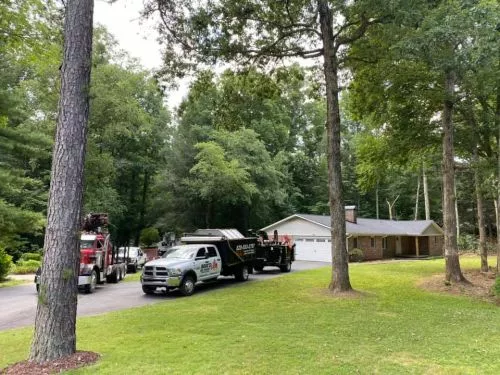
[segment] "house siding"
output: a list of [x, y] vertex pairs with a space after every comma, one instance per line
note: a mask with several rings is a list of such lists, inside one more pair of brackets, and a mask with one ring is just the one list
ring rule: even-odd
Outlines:
[[[363, 250], [364, 256], [364, 260], [372, 260], [383, 259], [382, 238], [376, 236], [372, 237], [368, 236], [358, 236], [357, 239], [357, 248]], [[349, 239], [349, 247], [351, 250], [354, 246], [354, 237]], [[371, 239], [374, 238], [374, 246], [372, 247]]]
[[[420, 236], [410, 235], [394, 235], [384, 234], [380, 232], [355, 232], [352, 227], [352, 223], [348, 223], [351, 227], [347, 241], [349, 250], [356, 247], [364, 251], [364, 260], [375, 260], [400, 256], [404, 256], [412, 257], [416, 256], [417, 242], [418, 240], [418, 252], [419, 256], [442, 256], [443, 252], [443, 236], [438, 225], [430, 225]], [[309, 220], [299, 216], [293, 216], [287, 219], [277, 222], [265, 228], [266, 231], [270, 237], [275, 229], [280, 235], [287, 234], [292, 236], [297, 242], [297, 251], [300, 253], [302, 241], [320, 238], [328, 240], [331, 235], [330, 228], [325, 224], [328, 220], [313, 219]], [[303, 247], [303, 252], [311, 250], [310, 247]], [[386, 245], [384, 250], [383, 243], [384, 237]], [[371, 241], [372, 237], [374, 241], [373, 247]], [[358, 243], [354, 246], [355, 238]], [[327, 261], [326, 256], [324, 261]], [[304, 259], [308, 260], [306, 256]], [[331, 259], [329, 254], [328, 258]]]
[[432, 256], [443, 256], [444, 237], [442, 236], [432, 236], [430, 237], [429, 238], [429, 255]]
[[292, 218], [291, 220], [281, 223], [276, 224], [269, 227], [266, 230], [269, 236], [272, 236], [274, 230], [277, 230], [279, 235], [283, 234], [287, 234], [296, 237], [330, 237], [331, 233], [329, 228], [323, 227], [317, 224], [312, 223], [300, 218]]

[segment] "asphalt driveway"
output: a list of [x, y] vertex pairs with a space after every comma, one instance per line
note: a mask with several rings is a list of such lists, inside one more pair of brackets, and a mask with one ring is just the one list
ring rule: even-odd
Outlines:
[[[112, 311], [151, 304], [180, 298], [180, 294], [174, 293], [169, 294], [145, 295], [142, 291], [140, 282], [123, 282], [116, 284], [106, 284], [99, 286], [94, 293], [90, 294], [79, 293], [77, 316], [94, 315]], [[34, 284], [30, 284], [4, 288], [0, 288], [0, 331], [34, 324], [36, 312], [37, 296]], [[208, 293], [213, 290], [240, 285], [231, 278], [223, 278], [216, 283], [198, 285], [196, 293]], [[268, 267], [261, 273], [251, 275], [248, 282], [260, 281], [285, 275], [276, 268]], [[328, 266], [331, 263], [317, 262], [297, 261], [292, 264], [292, 272], [296, 272]]]

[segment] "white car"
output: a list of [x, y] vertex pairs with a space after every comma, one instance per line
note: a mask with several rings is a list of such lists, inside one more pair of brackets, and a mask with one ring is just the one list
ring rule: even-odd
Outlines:
[[136, 272], [138, 268], [142, 268], [147, 261], [147, 257], [139, 247], [120, 247], [119, 252], [118, 259], [123, 261], [124, 257], [126, 259], [127, 267], [128, 271]]

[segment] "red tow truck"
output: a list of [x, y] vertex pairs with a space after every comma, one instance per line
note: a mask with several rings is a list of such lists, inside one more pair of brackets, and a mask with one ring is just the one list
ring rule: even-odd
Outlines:
[[[110, 235], [107, 229], [108, 223], [108, 215], [104, 213], [92, 213], [85, 216], [82, 227], [83, 229], [80, 239], [80, 265], [78, 281], [78, 287], [88, 293], [92, 293], [95, 289], [97, 285], [105, 282], [112, 283], [116, 283], [120, 281], [125, 277], [127, 269], [127, 265], [123, 260], [118, 257], [118, 249], [114, 249], [110, 239]], [[39, 269], [35, 278], [37, 290], [39, 290], [41, 270]]]

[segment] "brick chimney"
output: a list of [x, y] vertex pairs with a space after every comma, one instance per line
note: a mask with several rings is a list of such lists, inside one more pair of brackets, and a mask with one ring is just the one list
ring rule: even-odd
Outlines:
[[348, 222], [353, 223], [357, 223], [357, 211], [356, 206], [345, 206], [345, 220]]

